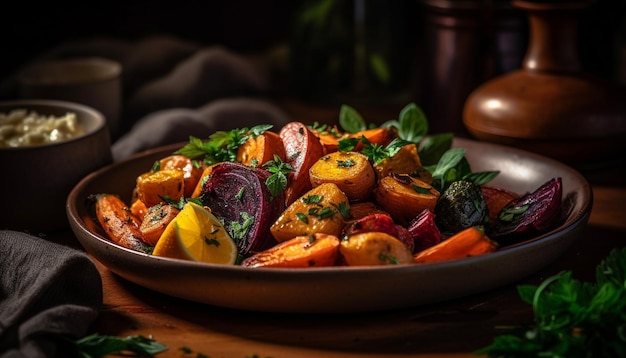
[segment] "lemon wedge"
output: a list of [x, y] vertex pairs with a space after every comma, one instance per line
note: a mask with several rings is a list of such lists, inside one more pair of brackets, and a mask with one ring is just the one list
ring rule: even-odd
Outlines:
[[189, 201], [178, 214], [168, 225], [159, 239], [153, 251], [153, 255], [208, 263], [223, 264], [235, 264], [238, 252], [237, 246], [219, 220], [208, 209]]

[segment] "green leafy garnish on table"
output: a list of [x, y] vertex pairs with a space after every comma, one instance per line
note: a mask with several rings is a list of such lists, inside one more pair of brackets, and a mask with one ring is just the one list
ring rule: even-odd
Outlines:
[[574, 279], [571, 271], [564, 271], [547, 279], [540, 286], [522, 285], [518, 287], [519, 295], [524, 302], [532, 305], [534, 313], [534, 324], [529, 327], [515, 327], [516, 331], [496, 336], [490, 345], [474, 352], [475, 354], [501, 358], [524, 357], [565, 357], [569, 358], [584, 357], [626, 357], [626, 248], [613, 250], [596, 268], [596, 283], [584, 282]]
[[151, 357], [168, 349], [167, 346], [154, 340], [151, 338], [139, 335], [135, 336], [120, 337], [97, 334], [95, 333], [80, 339], [74, 342], [75, 349], [78, 356], [82, 358], [98, 358], [113, 354], [123, 354], [127, 355], [132, 354], [139, 357]]

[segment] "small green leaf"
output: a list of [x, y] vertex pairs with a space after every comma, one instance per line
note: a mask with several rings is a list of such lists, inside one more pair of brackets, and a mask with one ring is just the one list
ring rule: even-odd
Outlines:
[[340, 109], [339, 119], [339, 123], [343, 130], [348, 133], [356, 133], [367, 129], [367, 125], [361, 115], [352, 107], [344, 104]]
[[398, 128], [400, 138], [409, 141], [418, 143], [424, 135], [425, 136], [428, 132], [428, 122], [422, 110], [414, 103], [410, 103], [403, 108], [400, 113], [399, 120], [400, 127]]

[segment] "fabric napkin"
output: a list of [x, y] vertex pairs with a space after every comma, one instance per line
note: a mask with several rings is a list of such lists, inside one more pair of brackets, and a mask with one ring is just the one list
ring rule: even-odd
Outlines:
[[196, 109], [188, 108], [173, 108], [156, 111], [147, 115], [141, 119], [125, 134], [112, 144], [112, 152], [114, 161], [119, 161], [144, 150], [165, 145], [188, 141], [191, 135], [204, 140], [217, 131], [226, 131], [237, 128], [251, 127], [257, 124], [272, 124], [276, 130], [289, 122], [289, 117], [281, 110], [269, 102], [260, 99], [248, 98], [225, 98], [212, 101]]
[[63, 336], [72, 340], [83, 337], [97, 317], [102, 304], [102, 282], [97, 268], [86, 254], [78, 250], [21, 232], [2, 230], [0, 234], [0, 358], [34, 358], [67, 357], [67, 340]]

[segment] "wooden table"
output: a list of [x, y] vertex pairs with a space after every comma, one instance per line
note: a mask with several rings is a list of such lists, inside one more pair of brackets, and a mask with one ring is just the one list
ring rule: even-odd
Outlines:
[[[521, 283], [538, 284], [549, 276], [563, 270], [572, 270], [577, 278], [591, 281], [597, 264], [614, 248], [626, 246], [626, 191], [623, 168], [614, 173], [591, 173], [589, 177], [594, 193], [594, 206], [589, 222], [580, 239], [559, 259], [535, 274], [519, 282], [487, 292], [446, 302], [407, 309], [383, 312], [337, 315], [313, 315], [246, 312], [198, 304], [171, 297], [140, 287], [113, 274], [97, 262], [103, 281], [104, 309], [92, 328], [94, 332], [117, 336], [140, 335], [151, 336], [170, 348], [159, 357], [196, 357], [197, 352], [213, 358], [228, 357], [245, 358], [254, 356], [260, 358], [331, 357], [474, 357], [473, 351], [489, 344], [497, 333], [495, 327], [531, 323], [533, 318], [531, 307], [520, 300], [515, 287]], [[183, 348], [191, 349], [195, 354], [184, 353]], [[65, 238], [74, 239], [72, 233], [65, 233]]]

